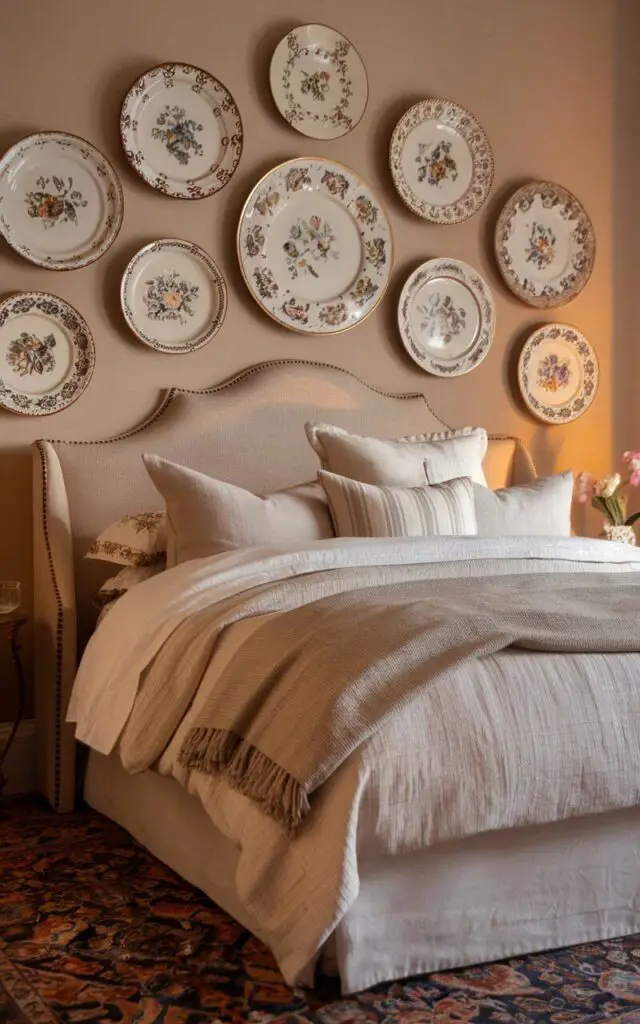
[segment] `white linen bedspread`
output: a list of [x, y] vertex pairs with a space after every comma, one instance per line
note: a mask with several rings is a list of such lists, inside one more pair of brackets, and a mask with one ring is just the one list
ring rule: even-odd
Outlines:
[[[640, 654], [554, 654], [511, 650], [472, 663], [436, 681], [425, 696], [398, 715], [352, 755], [318, 792], [309, 822], [293, 841], [244, 796], [231, 790], [222, 779], [180, 768], [176, 758], [185, 734], [216, 677], [243, 639], [264, 620], [256, 617], [228, 627], [195, 698], [166, 747], [148, 752], [162, 774], [172, 775], [200, 799], [213, 821], [241, 850], [236, 882], [239, 896], [261, 924], [288, 982], [311, 982], [314, 963], [323, 944], [358, 895], [358, 851], [384, 856], [492, 829], [539, 823], [640, 804]], [[136, 751], [128, 748], [127, 725], [145, 668], [168, 635], [187, 614], [271, 580], [351, 565], [385, 566], [430, 562], [435, 576], [479, 576], [504, 572], [639, 571], [640, 552], [603, 542], [581, 540], [440, 538], [426, 541], [324, 542], [302, 552], [255, 550], [187, 563], [143, 584], [121, 599], [92, 638], [79, 671], [68, 717], [77, 722], [77, 737], [105, 754], [119, 741], [123, 763], [136, 763]], [[178, 678], [166, 704], [180, 699]]]

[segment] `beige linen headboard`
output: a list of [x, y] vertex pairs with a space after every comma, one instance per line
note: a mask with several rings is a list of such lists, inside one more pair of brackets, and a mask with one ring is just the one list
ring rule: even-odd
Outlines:
[[[34, 447], [34, 561], [35, 583], [36, 710], [41, 790], [56, 810], [69, 810], [74, 804], [75, 748], [72, 729], [64, 720], [78, 658], [95, 620], [92, 597], [114, 567], [83, 558], [94, 537], [109, 523], [127, 513], [159, 508], [160, 500], [141, 464], [141, 453], [149, 451], [261, 493], [315, 478], [318, 462], [306, 439], [303, 424], [308, 420], [326, 421], [367, 435], [390, 438], [441, 429], [446, 425], [432, 410], [422, 394], [392, 395], [373, 389], [347, 371], [317, 362], [281, 360], [254, 365], [220, 384], [202, 391], [169, 390], [154, 413], [142, 424], [120, 436], [102, 441], [38, 441]], [[536, 473], [526, 448], [517, 439], [493, 436], [484, 468], [491, 487], [532, 480]]]

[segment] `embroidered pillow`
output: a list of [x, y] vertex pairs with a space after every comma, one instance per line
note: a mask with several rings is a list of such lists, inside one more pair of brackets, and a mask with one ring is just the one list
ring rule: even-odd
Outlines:
[[133, 567], [154, 566], [165, 558], [166, 546], [165, 515], [163, 511], [155, 511], [127, 515], [112, 523], [101, 532], [90, 548], [85, 557]]
[[494, 491], [474, 484], [474, 497], [479, 536], [489, 537], [506, 536], [550, 536], [567, 537], [571, 535], [571, 513], [573, 493], [573, 473], [569, 471], [551, 477], [539, 479], [528, 485], [505, 488]]
[[306, 423], [305, 428], [309, 443], [321, 460], [322, 468], [337, 475], [377, 486], [417, 487], [423, 484], [427, 472], [427, 482], [436, 484], [460, 477], [468, 477], [479, 484], [486, 485], [482, 462], [487, 450], [488, 440], [486, 430], [471, 427], [417, 435], [388, 441], [356, 435], [337, 427], [319, 423]]
[[320, 471], [318, 476], [327, 496], [336, 532], [339, 537], [410, 537], [474, 535], [477, 533], [472, 482], [467, 478], [456, 479], [440, 484], [408, 488], [377, 486], [360, 482], [325, 471]]
[[105, 605], [112, 603], [133, 587], [165, 570], [165, 563], [164, 559], [151, 566], [138, 567], [128, 566], [124, 567], [114, 576], [105, 581], [99, 589], [92, 603], [101, 610]]

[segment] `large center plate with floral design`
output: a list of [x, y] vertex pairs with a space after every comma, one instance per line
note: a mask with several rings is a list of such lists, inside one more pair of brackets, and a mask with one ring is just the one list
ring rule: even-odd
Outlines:
[[548, 423], [566, 423], [582, 415], [594, 400], [598, 388], [599, 372], [597, 357], [591, 345], [581, 333], [571, 326], [560, 324], [547, 324], [534, 332], [525, 344], [519, 359], [518, 370], [518, 381], [524, 401], [537, 418]]
[[590, 276], [595, 259], [595, 237], [590, 218], [578, 200], [567, 190], [550, 182], [536, 182], [520, 188], [507, 202], [499, 218], [496, 229], [495, 246], [498, 265], [508, 286], [517, 296], [530, 305], [545, 308], [566, 304], [584, 288]]
[[441, 99], [426, 99], [414, 105], [403, 115], [393, 132], [390, 147], [390, 167], [394, 183], [401, 198], [414, 213], [430, 221], [441, 224], [449, 224], [463, 221], [476, 213], [487, 199], [493, 181], [494, 164], [491, 146], [481, 125], [472, 114], [454, 102]]
[[121, 306], [128, 325], [138, 338], [153, 348], [166, 353], [186, 353], [201, 348], [218, 332], [224, 319], [227, 303], [226, 286], [217, 265], [207, 253], [194, 243], [178, 239], [162, 239], [148, 245], [136, 253], [126, 268], [121, 285]]
[[164, 64], [149, 70], [136, 81], [125, 97], [120, 120], [121, 138], [126, 155], [134, 168], [147, 183], [170, 197], [189, 199], [199, 199], [217, 192], [227, 184], [238, 166], [243, 146], [243, 130], [239, 111], [233, 98], [224, 85], [206, 71], [190, 65]]
[[353, 44], [338, 32], [324, 25], [311, 24], [298, 27], [286, 35], [277, 46], [272, 58], [270, 70], [270, 81], [273, 97], [280, 112], [290, 125], [305, 135], [318, 139], [330, 139], [339, 137], [351, 131], [361, 119], [367, 104], [368, 86], [364, 65]]
[[414, 361], [426, 371], [439, 376], [454, 376], [464, 374], [477, 367], [486, 356], [491, 346], [495, 330], [495, 311], [492, 295], [486, 283], [474, 269], [461, 261], [450, 259], [433, 259], [418, 267], [408, 278], [401, 293], [398, 310], [398, 321], [401, 338], [408, 353]]
[[0, 407], [26, 415], [45, 415], [59, 411], [73, 403], [89, 384], [95, 363], [95, 348], [91, 333], [84, 319], [71, 305], [54, 295], [42, 292], [16, 293], [0, 303]]
[[72, 270], [88, 265], [104, 254], [117, 236], [122, 221], [124, 204], [121, 186], [112, 166], [99, 150], [81, 138], [58, 132], [43, 132], [25, 138], [11, 148], [0, 161], [0, 231], [10, 245], [32, 263], [55, 270]]
[[237, 241], [240, 266], [250, 292], [267, 313], [286, 327], [306, 333], [328, 334], [348, 330], [369, 315], [381, 299], [388, 283], [393, 261], [391, 232], [385, 213], [377, 197], [355, 172], [333, 161], [316, 159], [294, 159], [274, 168], [254, 187], [241, 214]]

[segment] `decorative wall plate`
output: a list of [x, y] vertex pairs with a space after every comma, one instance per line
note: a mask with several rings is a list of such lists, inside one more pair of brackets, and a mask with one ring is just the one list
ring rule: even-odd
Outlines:
[[54, 295], [43, 292], [15, 293], [0, 303], [0, 407], [26, 415], [45, 415], [60, 411], [73, 403], [86, 388], [91, 378], [95, 362], [94, 341], [85, 319], [67, 302]]
[[567, 325], [552, 323], [537, 329], [526, 342], [520, 356], [518, 366], [518, 382], [524, 401], [535, 416], [545, 423], [566, 423], [577, 418], [584, 413], [594, 400], [598, 388], [599, 368], [595, 351], [585, 337], [573, 327]]
[[402, 341], [409, 355], [423, 370], [439, 376], [458, 376], [476, 368], [486, 356], [491, 346], [495, 330], [495, 311], [492, 295], [486, 283], [474, 269], [459, 260], [449, 259], [433, 259], [424, 263], [411, 274], [403, 287], [398, 308], [398, 322]]
[[304, 333], [331, 334], [346, 330], [361, 322], [378, 304], [387, 286], [393, 262], [392, 237], [386, 215], [377, 197], [356, 173], [335, 161], [303, 158], [288, 161], [267, 173], [252, 190], [240, 217], [237, 240], [239, 262], [246, 283], [253, 297], [272, 318], [287, 327]]
[[9, 244], [21, 255], [33, 263], [54, 270], [74, 270], [90, 264], [104, 254], [116, 238], [122, 222], [124, 203], [120, 182], [111, 164], [98, 149], [81, 138], [61, 132], [42, 132], [24, 138], [5, 153], [0, 163], [0, 231]]
[[229, 182], [239, 163], [243, 142], [243, 129], [239, 111], [233, 98], [224, 85], [206, 71], [190, 65], [170, 63], [151, 68], [137, 80], [126, 95], [121, 112], [120, 125], [122, 142], [126, 155], [133, 167], [147, 183], [170, 197], [188, 199], [200, 199], [219, 191]]
[[394, 129], [390, 146], [390, 168], [396, 189], [407, 206], [416, 214], [434, 223], [449, 224], [463, 221], [477, 212], [487, 199], [493, 181], [494, 163], [490, 143], [481, 125], [471, 113], [452, 101], [432, 98], [417, 103], [404, 114]]
[[124, 273], [121, 285], [121, 305], [126, 322], [135, 335], [147, 345], [162, 352], [176, 354], [191, 352], [203, 347], [219, 330], [226, 314], [227, 296], [225, 283], [215, 261], [196, 244], [178, 239], [162, 239], [145, 246], [134, 255]]
[[347, 134], [356, 126], [364, 114], [368, 97], [368, 83], [364, 65], [353, 44], [338, 32], [324, 25], [312, 24], [298, 27], [286, 35], [275, 48], [270, 67], [270, 81], [272, 94], [280, 112], [290, 125], [303, 134], [316, 139], [332, 139]]
[[566, 304], [584, 288], [592, 271], [595, 258], [595, 237], [590, 218], [578, 200], [566, 189], [549, 182], [535, 182], [520, 188], [507, 202], [498, 220], [495, 237], [495, 248], [498, 265], [509, 288], [528, 305], [546, 308]]

